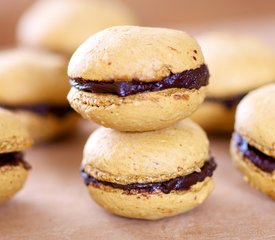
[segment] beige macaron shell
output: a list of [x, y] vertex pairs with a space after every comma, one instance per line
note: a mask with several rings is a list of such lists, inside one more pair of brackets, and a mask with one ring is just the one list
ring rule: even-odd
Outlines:
[[233, 129], [234, 129], [235, 113], [236, 107], [228, 108], [226, 107], [222, 104], [205, 101], [190, 117], [192, 120], [199, 124], [202, 128], [208, 132], [217, 134], [224, 133], [232, 133]]
[[28, 176], [28, 170], [26, 170], [22, 164], [20, 164], [16, 166], [9, 166], [7, 165], [0, 167], [0, 205], [8, 200], [22, 188]]
[[197, 125], [188, 119], [186, 119], [168, 128], [157, 131], [138, 133], [127, 133], [101, 127], [92, 134], [85, 145], [82, 165], [87, 173], [99, 180], [123, 184], [156, 182], [165, 181], [180, 176], [187, 175], [195, 171], [200, 171], [200, 169], [209, 158], [209, 143], [205, 132]]
[[71, 132], [74, 128], [78, 119], [77, 114], [73, 112], [66, 115], [61, 118], [51, 114], [48, 114], [45, 116], [29, 111], [20, 110], [15, 112], [18, 119], [22, 122], [29, 132], [31, 136], [35, 142], [43, 142], [53, 140], [62, 137]]
[[275, 158], [275, 136], [274, 132], [275, 126], [275, 84], [271, 84], [253, 91], [246, 96], [240, 103], [237, 108], [236, 117], [235, 127], [235, 131], [242, 135], [248, 142], [251, 145], [255, 147], [266, 154]]
[[136, 79], [145, 82], [157, 81], [171, 74], [183, 72], [183, 71], [197, 68], [204, 64], [204, 59], [199, 46], [193, 38], [184, 32], [176, 30], [161, 28], [156, 28], [132, 26], [118, 26], [106, 29], [92, 36], [79, 47], [73, 55], [70, 61], [68, 69], [68, 74], [70, 78], [81, 78], [89, 80], [95, 80], [102, 81], [106, 80], [123, 81], [129, 81]]
[[22, 124], [16, 117], [15, 115], [8, 111], [0, 108], [0, 133], [1, 131], [0, 140], [0, 153], [17, 152], [24, 150], [29, 147], [30, 147], [32, 143], [32, 139], [30, 138], [29, 134]]
[[101, 125], [121, 131], [138, 131], [138, 132], [155, 130], [167, 127], [176, 122], [188, 116], [194, 112], [203, 101], [205, 96], [206, 88], [203, 87], [198, 90], [176, 89], [174, 88], [160, 91], [137, 94], [128, 96], [124, 98], [111, 94], [97, 94], [80, 91], [74, 88], [72, 88], [68, 95], [68, 99], [72, 107], [86, 119], [92, 120]]
[[54, 54], [28, 49], [20, 49], [11, 49], [0, 52], [0, 103], [10, 105], [45, 103], [60, 105], [67, 104], [66, 96], [70, 88], [66, 72], [67, 68], [67, 60], [61, 56]]
[[136, 19], [129, 10], [124, 5], [117, 2], [105, 0], [48, 0], [46, 1], [38, 1], [24, 13], [19, 22], [17, 30], [17, 38], [19, 44], [27, 46], [42, 48], [71, 55], [81, 43], [93, 34], [103, 29], [116, 25], [132, 24], [136, 23]]
[[237, 149], [234, 141], [232, 141], [231, 144], [231, 152], [233, 159], [234, 163], [238, 168], [244, 175], [244, 180], [250, 184], [251, 186], [260, 191], [275, 199], [275, 170], [271, 173], [265, 172], [260, 169], [253, 164], [250, 160], [244, 157], [240, 154], [238, 149]]
[[200, 36], [197, 38], [203, 52], [206, 61], [211, 72], [209, 88], [209, 95], [217, 97], [234, 96], [237, 94], [242, 94], [268, 83], [275, 82], [275, 51], [266, 43], [254, 37], [237, 33], [215, 32], [211, 32]]
[[102, 185], [98, 188], [91, 185], [88, 186], [90, 194], [97, 203], [109, 211], [115, 214], [126, 217], [153, 220], [176, 215], [191, 210], [203, 202], [213, 190], [213, 183], [212, 178], [207, 177], [203, 182], [199, 182], [186, 191], [173, 191], [168, 194], [165, 194], [161, 192], [129, 194], [124, 194], [123, 190], [107, 187]]

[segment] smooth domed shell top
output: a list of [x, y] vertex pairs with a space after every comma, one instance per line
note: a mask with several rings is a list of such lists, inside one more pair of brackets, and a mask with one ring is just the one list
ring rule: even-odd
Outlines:
[[118, 26], [106, 29], [92, 36], [79, 47], [73, 55], [70, 61], [68, 69], [68, 74], [70, 78], [82, 78], [88, 80], [107, 81], [105, 80], [124, 81], [130, 81], [134, 79], [146, 82], [156, 81], [175, 73], [180, 73], [184, 71], [198, 68], [205, 62], [199, 46], [193, 38], [184, 32], [176, 30], [161, 28], [156, 28], [132, 26]]
[[124, 184], [135, 183], [143, 183], [165, 181], [172, 178], [189, 174], [195, 171], [200, 171], [200, 169], [209, 158], [209, 143], [205, 132], [196, 124], [189, 119], [185, 119], [177, 124], [162, 130], [138, 133], [124, 133], [102, 127], [98, 129], [91, 135], [86, 144], [84, 150], [83, 165], [86, 172], [97, 179], [112, 182]]
[[61, 56], [55, 54], [34, 50], [17, 48], [19, 49], [14, 49], [4, 50], [0, 52], [0, 104], [18, 104], [16, 105], [25, 104], [48, 103], [57, 104], [67, 104], [66, 96], [70, 88], [67, 76], [67, 60]]
[[261, 40], [254, 37], [237, 33], [215, 32], [211, 32], [200, 36], [197, 38], [202, 50], [211, 73], [209, 84], [209, 95], [215, 97], [221, 97], [234, 96], [240, 94], [244, 94], [252, 90], [265, 84], [270, 83], [275, 81], [275, 51], [268, 44]]
[[237, 108], [236, 117], [235, 130], [239, 133], [253, 146], [270, 156], [275, 157], [275, 84], [271, 84], [260, 88], [248, 94], [240, 103]]
[[32, 145], [32, 140], [29, 135], [27, 131], [21, 123], [16, 117], [15, 115], [8, 111], [1, 108], [0, 109], [0, 153], [16, 152], [24, 150]]
[[19, 21], [17, 32], [18, 43], [25, 46], [37, 47], [64, 53], [70, 55], [75, 51], [77, 47], [91, 35], [110, 26], [129, 24], [136, 24], [136, 19], [127, 7], [118, 2], [107, 0], [45, 0], [43, 1], [38, 1], [25, 12]]

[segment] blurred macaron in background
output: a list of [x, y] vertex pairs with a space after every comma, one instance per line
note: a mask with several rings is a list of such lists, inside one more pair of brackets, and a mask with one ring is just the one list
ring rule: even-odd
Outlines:
[[198, 36], [198, 40], [203, 52], [210, 71], [210, 82], [207, 96], [203, 105], [192, 115], [192, 119], [199, 123], [206, 131], [214, 133], [232, 133], [234, 124], [234, 120], [236, 107], [243, 97], [249, 92], [263, 85], [271, 83], [275, 81], [275, 51], [270, 45], [259, 38], [245, 34], [232, 32], [209, 32]]
[[13, 111], [29, 131], [33, 139], [37, 142], [42, 142], [52, 140], [68, 134], [75, 127], [77, 120], [77, 116], [70, 107], [66, 99], [67, 93], [70, 88], [67, 78], [66, 69], [67, 71], [67, 59], [61, 55], [34, 49], [13, 48], [0, 51], [0, 106]]
[[26, 47], [39, 48], [63, 54], [70, 56], [77, 48], [77, 47], [89, 37], [99, 31], [112, 26], [121, 25], [131, 25], [137, 23], [136, 17], [131, 12], [125, 5], [119, 2], [107, 0], [44, 0], [40, 1], [37, 1], [26, 10], [18, 22], [17, 31], [16, 35], [18, 44]]

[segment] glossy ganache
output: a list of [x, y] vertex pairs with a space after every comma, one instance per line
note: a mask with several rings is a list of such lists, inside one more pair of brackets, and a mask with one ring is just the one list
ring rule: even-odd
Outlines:
[[272, 157], [265, 154], [259, 150], [249, 144], [240, 134], [236, 133], [234, 133], [233, 138], [233, 143], [235, 144], [242, 156], [250, 160], [255, 166], [264, 171], [270, 173], [274, 171], [275, 169], [275, 159]]
[[88, 175], [82, 168], [81, 173], [83, 178], [86, 185], [92, 185], [97, 187], [101, 184], [107, 186], [124, 190], [127, 194], [136, 193], [142, 193], [147, 192], [151, 193], [155, 191], [159, 190], [166, 194], [170, 193], [172, 191], [181, 191], [188, 190], [191, 186], [196, 184], [196, 183], [204, 181], [208, 177], [212, 177], [213, 173], [216, 168], [216, 164], [213, 158], [211, 158], [207, 161], [206, 161], [200, 172], [194, 172], [188, 175], [175, 178], [162, 182], [144, 183], [140, 183], [126, 184], [126, 185], [97, 180], [97, 179], [93, 177]]
[[131, 81], [123, 81], [107, 80], [103, 81], [91, 80], [79, 78], [70, 78], [70, 84], [75, 88], [82, 91], [96, 93], [104, 93], [113, 94], [117, 95], [121, 97], [125, 97], [131, 95], [146, 92], [152, 92], [172, 88], [199, 89], [204, 86], [208, 85], [209, 76], [209, 72], [207, 66], [203, 64], [198, 68], [184, 71], [180, 73], [173, 74], [173, 73], [159, 81], [145, 82], [135, 79]]

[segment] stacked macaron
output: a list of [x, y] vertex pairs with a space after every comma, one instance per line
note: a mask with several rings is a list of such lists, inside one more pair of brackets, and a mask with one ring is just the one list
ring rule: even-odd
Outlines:
[[211, 32], [200, 36], [198, 40], [201, 46], [206, 60], [211, 71], [209, 90], [206, 100], [198, 110], [192, 115], [192, 119], [202, 126], [206, 131], [214, 133], [230, 133], [233, 131], [235, 111], [238, 104], [243, 97], [249, 92], [263, 85], [271, 83], [275, 81], [275, 52], [270, 46], [263, 41], [251, 36], [237, 33], [215, 32]]
[[0, 109], [0, 170], [0, 204], [1, 204], [8, 200], [17, 192], [22, 188], [28, 176], [30, 165], [24, 161], [22, 151], [31, 146], [32, 140], [29, 135], [27, 131], [24, 127], [12, 113], [4, 109]]
[[91, 195], [98, 204], [115, 214], [132, 218], [151, 219], [157, 219], [185, 212], [201, 204], [208, 196], [213, 188], [212, 174], [216, 167], [214, 160], [209, 154], [209, 142], [205, 133], [199, 126], [188, 119], [182, 120], [195, 111], [204, 99], [209, 76], [208, 70], [199, 46], [193, 38], [183, 32], [169, 29], [153, 28], [130, 26], [120, 26], [107, 29], [94, 35], [81, 45], [73, 55], [69, 64], [68, 72], [72, 88], [68, 96], [71, 106], [85, 118], [104, 126], [96, 130], [89, 138], [84, 149], [84, 153], [82, 165], [82, 175]]
[[68, 72], [72, 88], [68, 96], [71, 106], [85, 118], [107, 127], [122, 131], [140, 132], [160, 129], [168, 126], [188, 116], [197, 109], [204, 99], [208, 82], [209, 73], [199, 46], [194, 39], [184, 32], [157, 28], [146, 28], [126, 26], [122, 27], [114, 27], [98, 33], [91, 37], [79, 47], [70, 60]]
[[59, 137], [71, 131], [77, 120], [77, 115], [72, 111], [67, 102], [66, 97], [70, 87], [67, 81], [66, 69], [67, 63], [66, 58], [56, 54], [28, 49], [18, 49], [3, 50], [0, 54], [0, 106], [14, 112], [17, 116], [26, 126], [34, 140], [39, 142], [46, 141]]
[[275, 84], [271, 84], [260, 88], [250, 93], [242, 100], [238, 106], [236, 114], [235, 131], [232, 138], [231, 145], [231, 153], [235, 164], [245, 176], [245, 180], [252, 186], [275, 199], [275, 120]]

